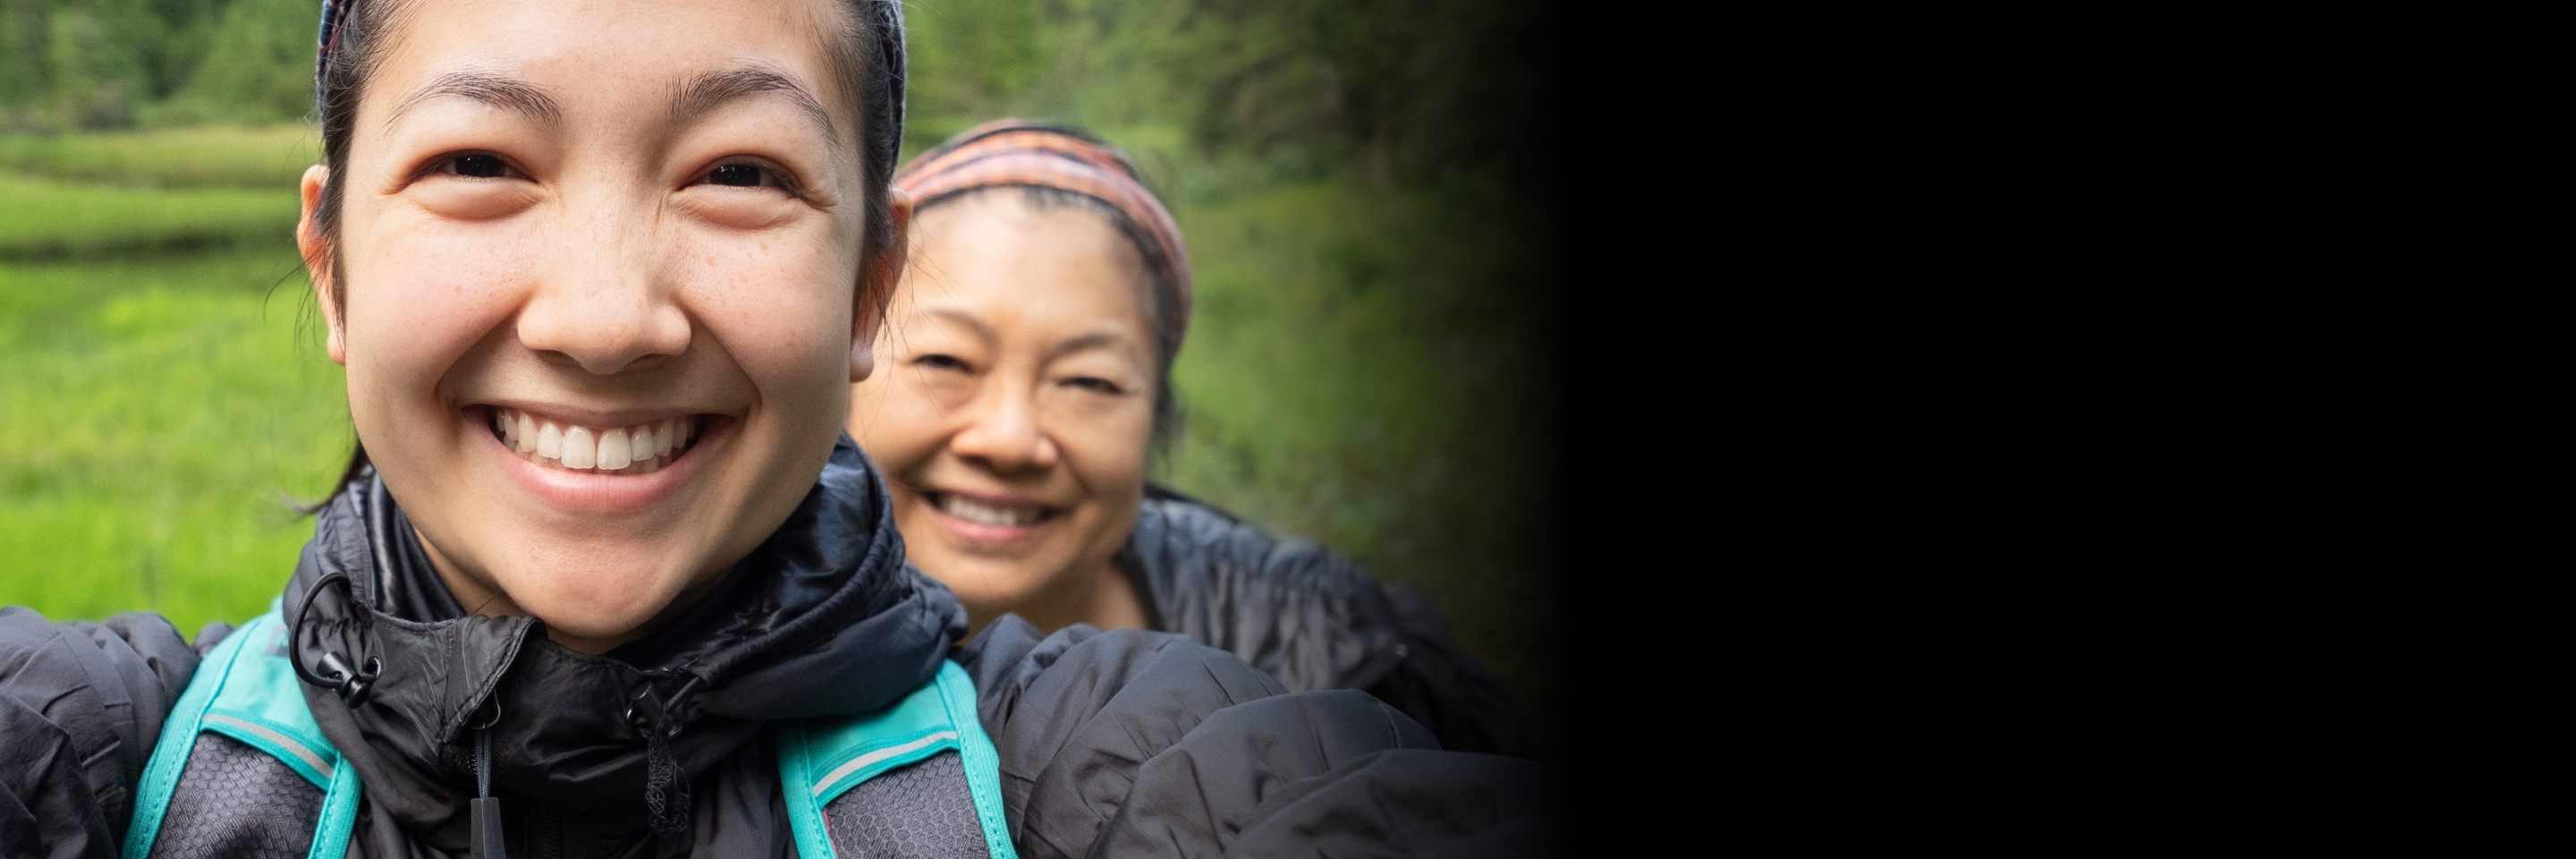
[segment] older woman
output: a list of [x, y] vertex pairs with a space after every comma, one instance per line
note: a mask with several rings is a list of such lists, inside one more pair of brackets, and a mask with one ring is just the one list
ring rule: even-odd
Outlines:
[[1169, 373], [1187, 330], [1192, 295], [1187, 252], [1172, 217], [1117, 151], [1078, 129], [1003, 119], [967, 131], [919, 158], [894, 179], [916, 204], [908, 268], [879, 341], [887, 370], [857, 384], [847, 426], [884, 473], [911, 561], [955, 590], [975, 627], [1012, 612], [1049, 631], [1074, 624], [1178, 632], [1237, 655], [1294, 690], [1361, 688], [1413, 715], [1451, 749], [1531, 756], [1532, 733], [1500, 684], [1457, 645], [1436, 613], [1411, 593], [1375, 582], [1355, 565], [1306, 540], [1281, 540], [1210, 506], [1147, 483], [1148, 452], [1174, 431], [1176, 412]]

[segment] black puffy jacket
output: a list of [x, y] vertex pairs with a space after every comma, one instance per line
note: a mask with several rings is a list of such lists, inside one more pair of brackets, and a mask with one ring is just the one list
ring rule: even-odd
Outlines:
[[1397, 708], [1431, 730], [1445, 749], [1540, 758], [1534, 727], [1499, 681], [1456, 643], [1442, 617], [1417, 595], [1373, 580], [1361, 567], [1305, 538], [1281, 540], [1214, 507], [1160, 487], [1151, 487], [1118, 564], [1149, 597], [1152, 626], [1229, 652], [1279, 680], [1291, 692], [1358, 688]]
[[[1557, 827], [1549, 769], [1508, 758], [1440, 751], [1421, 725], [1370, 697], [1349, 691], [1294, 693], [1230, 655], [1170, 634], [1072, 627], [1048, 636], [1009, 616], [959, 646], [965, 614], [944, 586], [906, 566], [874, 469], [845, 438], [803, 506], [694, 608], [658, 632], [599, 657], [555, 645], [535, 618], [466, 616], [437, 582], [399, 508], [371, 476], [324, 511], [284, 596], [274, 654], [326, 677], [324, 654], [381, 668], [357, 705], [308, 678], [300, 694], [320, 732], [362, 779], [349, 852], [370, 857], [464, 856], [476, 762], [473, 725], [489, 724], [490, 780], [513, 856], [797, 856], [770, 732], [785, 720], [868, 712], [905, 698], [953, 660], [973, 682], [975, 716], [995, 751], [1009, 844], [1022, 856], [1417, 854], [1544, 851]], [[137, 780], [199, 659], [226, 631], [211, 625], [193, 650], [158, 616], [127, 613], [104, 624], [56, 623], [14, 607], [0, 617], [0, 856], [115, 856], [135, 819]], [[300, 855], [312, 843], [323, 792], [280, 762], [211, 732], [196, 734], [153, 843], [154, 856]], [[844, 855], [986, 855], [951, 752], [843, 792], [825, 811], [833, 850]]]

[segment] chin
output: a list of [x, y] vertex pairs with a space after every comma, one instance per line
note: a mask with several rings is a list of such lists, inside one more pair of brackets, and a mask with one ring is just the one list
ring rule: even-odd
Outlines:
[[675, 601], [688, 580], [684, 575], [657, 572], [638, 573], [634, 568], [601, 570], [559, 567], [560, 573], [514, 584], [504, 582], [504, 589], [522, 610], [545, 621], [550, 632], [586, 639], [612, 639], [624, 637], [649, 623]]

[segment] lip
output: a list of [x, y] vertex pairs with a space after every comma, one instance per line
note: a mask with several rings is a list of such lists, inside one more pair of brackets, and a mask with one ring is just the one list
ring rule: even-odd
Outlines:
[[[940, 490], [915, 490], [917, 502], [925, 507], [951, 536], [971, 547], [985, 549], [1011, 549], [1032, 541], [1040, 531], [1055, 525], [1065, 518], [1066, 508], [1045, 504], [1026, 498]], [[960, 496], [993, 506], [1039, 506], [1054, 512], [1034, 523], [1014, 526], [988, 524], [969, 521], [950, 514], [936, 503], [935, 498], [943, 494]]]
[[588, 425], [623, 426], [678, 414], [669, 412], [600, 412], [494, 402], [464, 409], [459, 414], [517, 486], [549, 506], [566, 512], [621, 513], [640, 511], [669, 499], [693, 478], [703, 462], [728, 448], [737, 420], [722, 414], [704, 414], [703, 426], [689, 450], [667, 465], [649, 474], [617, 475], [549, 468], [532, 463], [504, 444], [490, 429], [492, 407], [503, 406], [575, 422], [597, 421]]

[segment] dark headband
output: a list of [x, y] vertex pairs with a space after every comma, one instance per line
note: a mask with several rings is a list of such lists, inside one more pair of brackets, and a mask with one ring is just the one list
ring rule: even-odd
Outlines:
[[[872, 83], [888, 87], [890, 97], [884, 100], [884, 110], [871, 124], [876, 139], [869, 142], [878, 150], [880, 164], [893, 165], [898, 157], [905, 114], [906, 56], [903, 15], [900, 0], [851, 0], [860, 5], [872, 8], [877, 16], [879, 75]], [[336, 39], [349, 9], [359, 0], [322, 0], [317, 40], [316, 91], [317, 111], [323, 109], [324, 85]]]

